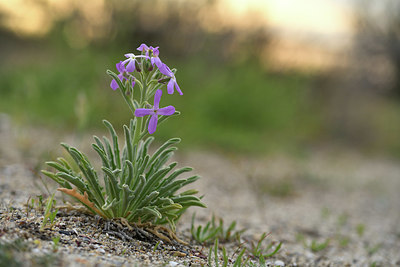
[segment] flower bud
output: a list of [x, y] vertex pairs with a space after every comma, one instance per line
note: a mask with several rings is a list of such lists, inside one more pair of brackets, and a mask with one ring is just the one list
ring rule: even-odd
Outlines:
[[136, 68], [137, 72], [141, 72], [141, 69], [139, 64], [137, 60], [135, 60], [135, 70]]
[[159, 78], [158, 83], [166, 83], [167, 82], [172, 78], [168, 77], [166, 78], [160, 79]]
[[142, 63], [143, 68], [145, 72], [151, 72], [153, 69], [153, 67], [149, 60], [143, 60]]

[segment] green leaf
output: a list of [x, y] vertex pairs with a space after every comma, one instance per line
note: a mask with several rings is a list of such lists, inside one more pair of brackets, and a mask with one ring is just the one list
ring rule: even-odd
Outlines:
[[42, 173], [50, 178], [62, 186], [69, 189], [72, 189], [71, 185], [67, 182], [61, 179], [55, 174], [51, 172], [45, 170], [41, 170]]
[[275, 255], [280, 249], [282, 244], [282, 242], [280, 242], [276, 247], [274, 251], [268, 254], [262, 256], [265, 258], [271, 257]]
[[140, 158], [144, 160], [137, 162], [139, 163], [134, 165], [139, 165], [137, 171], [137, 173], [142, 174], [144, 173], [144, 171], [146, 168], [148, 164], [150, 157], [151, 156], [147, 155], [143, 158]]
[[193, 195], [182, 195], [184, 196], [179, 195], [178, 196], [172, 197], [171, 198], [173, 201], [177, 203], [191, 201], [196, 201], [201, 202], [201, 200], [197, 197]]
[[143, 195], [141, 199], [140, 197], [140, 201], [138, 207], [139, 208], [141, 208], [146, 206], [156, 198], [158, 197], [159, 193], [158, 191], [154, 191], [152, 192], [143, 198]]
[[43, 223], [42, 224], [41, 229], [43, 229], [45, 225], [47, 225], [49, 218], [50, 220], [51, 213], [52, 212], [50, 212], [52, 208], [54, 203], [53, 202], [55, 194], [53, 193], [48, 199], [44, 215]]
[[78, 165], [78, 166], [88, 181], [89, 191], [93, 194], [94, 198], [89, 200], [94, 202], [98, 207], [100, 207], [105, 204], [103, 203], [105, 202], [103, 197], [102, 190], [102, 189], [99, 184], [98, 181], [97, 175], [90, 163], [87, 161], [85, 156], [75, 148], [71, 147], [64, 143], [60, 144], [67, 149], [65, 150], [67, 150]]
[[110, 190], [111, 191], [107, 192], [109, 196], [110, 197], [114, 199], [119, 200], [120, 190], [121, 190], [118, 184], [118, 179], [116, 175], [116, 173], [120, 172], [120, 170], [119, 169], [112, 171], [112, 170], [108, 168], [103, 166], [101, 169], [104, 171], [105, 175], [104, 179], [109, 181], [107, 181], [110, 185]]
[[142, 209], [145, 214], [148, 213], [158, 218], [162, 218], [162, 216], [160, 212], [154, 208], [145, 207], [143, 208]]
[[133, 182], [135, 182], [134, 179], [134, 168], [132, 162], [128, 160], [125, 160], [125, 164], [127, 169], [128, 169], [127, 177], [125, 181], [121, 181], [122, 183], [126, 183], [130, 188], [133, 188], [132, 185]]
[[62, 164], [69, 170], [73, 170], [73, 169], [65, 159], [61, 157], [58, 157], [57, 160]]
[[149, 170], [146, 174], [151, 175], [164, 165], [170, 158], [173, 154], [174, 151], [178, 149], [175, 147], [170, 147], [172, 148], [168, 148], [161, 152], [157, 157], [153, 159], [153, 161], [152, 163], [152, 159], [150, 159], [149, 164], [150, 165]]
[[104, 211], [111, 210], [116, 206], [119, 204], [116, 199], [112, 199], [110, 202], [108, 199], [104, 202], [106, 203], [100, 208]]
[[180, 142], [182, 140], [179, 138], [171, 138], [166, 142], [158, 149], [157, 150], [152, 156], [149, 163], [150, 163], [151, 166], [153, 163], [164, 150], [170, 146]]
[[75, 176], [62, 172], [60, 172], [56, 174], [57, 176], [66, 180], [77, 187], [81, 192], [88, 191], [87, 185], [84, 182], [80, 177]]
[[117, 83], [119, 87], [119, 88], [123, 89], [125, 92], [125, 87], [121, 81], [118, 77], [119, 76], [115, 73], [109, 70], [107, 70], [106, 73], [112, 77]]
[[129, 211], [128, 209], [127, 211], [128, 203], [130, 203], [135, 197], [134, 192], [130, 190], [128, 185], [126, 184], [125, 183], [122, 187], [121, 195], [120, 210], [120, 216], [122, 217], [126, 217]]
[[178, 180], [174, 181], [171, 183], [162, 187], [159, 191], [160, 191], [160, 196], [165, 197], [165, 196], [169, 196], [176, 192], [177, 190], [186, 185], [194, 182], [201, 177], [198, 176], [193, 176], [184, 180]]
[[167, 167], [159, 170], [150, 177], [148, 178], [146, 182], [147, 182], [141, 193], [141, 196], [144, 195], [148, 194], [150, 191], [157, 187], [157, 183], [161, 183], [160, 182], [165, 175], [171, 170], [171, 167]]
[[131, 162], [133, 162], [134, 158], [133, 148], [132, 145], [131, 138], [131, 134], [129, 129], [125, 124], [123, 127], [124, 130], [125, 140], [126, 143], [125, 146], [127, 150], [127, 159]]
[[233, 267], [240, 267], [242, 262], [242, 258], [246, 250], [244, 247], [241, 252], [240, 252], [233, 265]]
[[168, 178], [164, 179], [162, 183], [158, 186], [160, 187], [169, 185], [175, 178], [182, 174], [186, 172], [189, 172], [193, 170], [191, 167], [185, 167], [174, 171]]
[[59, 171], [68, 173], [70, 170], [66, 168], [66, 167], [62, 165], [57, 162], [51, 161], [47, 161], [49, 162], [45, 162], [48, 166], [52, 167]]
[[[143, 175], [140, 175], [138, 180], [137, 187], [132, 190], [135, 193], [132, 193], [136, 196], [138, 196], [140, 193], [143, 187], [146, 183], [146, 180]], [[137, 206], [139, 198], [137, 197], [130, 203], [129, 202], [128, 210], [132, 212], [133, 213], [135, 210], [134, 206], [135, 207]], [[132, 214], [130, 214], [133, 216], [136, 214]]]
[[139, 151], [138, 149], [138, 153], [139, 157], [145, 157], [147, 155], [148, 149], [151, 143], [153, 142], [154, 138], [154, 137], [150, 136], [152, 137], [148, 137], [143, 143], [142, 141], [142, 146], [141, 144]]
[[93, 149], [97, 152], [100, 157], [102, 161], [103, 166], [110, 168], [112, 166], [109, 163], [109, 161], [107, 157], [106, 152], [97, 144], [92, 144]]
[[167, 206], [164, 206], [160, 208], [159, 209], [160, 212], [164, 212], [172, 210], [178, 210], [183, 208], [182, 205], [178, 204], [179, 203], [175, 203]]
[[106, 120], [103, 120], [103, 122], [110, 132], [110, 134], [112, 137], [113, 143], [113, 147], [115, 163], [117, 168], [121, 168], [120, 152], [119, 147], [118, 141], [118, 137], [115, 131], [115, 130], [111, 124], [111, 123]]
[[117, 168], [117, 164], [116, 164], [114, 155], [113, 150], [110, 143], [109, 139], [107, 137], [103, 136], [103, 141], [106, 149], [105, 151], [107, 155], [108, 161], [112, 169], [116, 169]]

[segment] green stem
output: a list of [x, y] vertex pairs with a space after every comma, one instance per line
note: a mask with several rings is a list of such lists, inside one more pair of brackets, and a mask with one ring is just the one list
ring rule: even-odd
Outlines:
[[[133, 145], [137, 145], [139, 142], [141, 138], [143, 125], [143, 117], [138, 117], [137, 120], [138, 120], [135, 128], [134, 136]], [[140, 100], [139, 107], [142, 108], [147, 100], [146, 97], [147, 89], [148, 86], [146, 82], [146, 78], [144, 74], [142, 72], [140, 76], [141, 76], [143, 83], [142, 83]]]
[[119, 88], [124, 99], [128, 105], [128, 106], [134, 116], [135, 109], [131, 100], [124, 92], [124, 91], [120, 86]]
[[133, 144], [133, 146], [137, 145], [139, 142], [141, 134], [142, 129], [142, 125], [143, 117], [140, 117], [136, 119], [138, 120], [135, 128]]

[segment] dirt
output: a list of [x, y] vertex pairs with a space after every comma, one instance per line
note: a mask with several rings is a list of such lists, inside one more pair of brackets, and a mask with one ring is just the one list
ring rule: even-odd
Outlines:
[[[268, 234], [264, 244], [282, 244], [280, 251], [272, 257], [266, 259], [268, 266], [395, 266], [400, 266], [400, 162], [383, 157], [367, 155], [342, 149], [315, 149], [301, 155], [276, 154], [254, 158], [237, 154], [208, 151], [179, 151], [174, 158], [182, 165], [193, 166], [196, 173], [202, 176], [194, 185], [204, 197], [207, 209], [194, 208], [185, 214], [177, 226], [177, 235], [191, 245], [185, 247], [171, 246], [143, 240], [124, 240], [103, 231], [101, 226], [94, 227], [97, 218], [75, 212], [59, 211], [53, 227], [39, 231], [43, 215], [38, 209], [27, 209], [26, 203], [42, 195], [55, 192], [56, 185], [44, 177], [40, 178], [39, 170], [44, 167], [44, 162], [63, 153], [58, 143], [62, 141], [77, 146], [89, 154], [90, 159], [96, 156], [90, 151], [91, 135], [79, 136], [37, 128], [14, 126], [6, 115], [0, 115], [0, 243], [4, 245], [22, 238], [26, 247], [14, 256], [15, 261], [23, 262], [27, 265], [95, 266], [197, 266], [206, 265], [209, 245], [200, 245], [192, 240], [190, 232], [192, 213], [196, 212], [195, 225], [203, 225], [210, 220], [213, 214], [228, 224], [233, 221], [237, 222], [236, 229], [246, 229], [241, 238], [242, 245], [232, 242], [224, 244], [233, 263], [235, 250], [257, 241], [264, 232]], [[61, 205], [63, 198], [59, 192], [55, 196]], [[59, 236], [59, 244], [54, 248], [54, 239]], [[73, 227], [73, 221], [81, 223], [79, 227]]]

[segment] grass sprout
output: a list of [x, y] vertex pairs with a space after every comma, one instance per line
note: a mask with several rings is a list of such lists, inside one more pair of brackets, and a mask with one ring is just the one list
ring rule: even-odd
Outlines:
[[269, 243], [266, 247], [263, 246], [264, 240], [270, 235], [266, 233], [263, 233], [255, 246], [254, 242], [250, 242], [251, 247], [250, 252], [253, 256], [259, 259], [265, 260], [265, 259], [273, 256], [278, 253], [282, 245], [282, 241], [277, 245], [274, 248], [274, 242]]
[[324, 250], [329, 245], [330, 241], [330, 239], [327, 239], [323, 242], [317, 242], [316, 240], [312, 240], [310, 246], [309, 244], [309, 248], [310, 248], [312, 252], [318, 252]]
[[57, 236], [53, 238], [52, 239], [53, 245], [52, 249], [53, 247], [53, 252], [57, 252], [59, 247], [60, 237], [61, 236]]
[[235, 230], [237, 222], [233, 221], [227, 228], [224, 227], [224, 223], [223, 219], [219, 219], [218, 224], [214, 214], [211, 219], [211, 220], [207, 222], [204, 226], [200, 225], [196, 227], [194, 223], [195, 219], [195, 213], [192, 217], [191, 230], [192, 238], [200, 243], [210, 243], [218, 239], [221, 242], [228, 242], [232, 240], [240, 240], [240, 235], [246, 230]]
[[364, 235], [366, 227], [365, 224], [360, 223], [360, 225], [359, 223], [356, 227], [356, 231], [358, 236], [361, 237]]
[[52, 225], [55, 219], [58, 209], [52, 211], [53, 207], [56, 203], [56, 200], [54, 200], [54, 195], [56, 194], [52, 194], [51, 197], [48, 198], [45, 211], [43, 221], [40, 230], [43, 230], [47, 225], [48, 224]]
[[39, 212], [43, 212], [43, 208], [45, 204], [44, 202], [43, 195], [37, 195], [37, 198], [36, 199], [34, 198], [31, 199], [31, 207], [33, 208], [37, 207], [36, 208]]
[[[226, 248], [222, 245], [222, 257], [220, 257], [221, 253], [220, 251], [219, 240], [215, 234], [214, 245], [210, 246], [208, 256], [208, 266], [220, 266], [224, 267], [229, 266], [266, 266], [265, 258], [266, 259], [273, 256], [279, 252], [282, 246], [282, 242], [275, 246], [276, 245], [272, 242], [265, 246], [264, 247], [264, 242], [268, 235], [269, 234], [263, 233], [261, 237], [257, 243], [247, 241], [238, 245], [235, 252], [230, 257], [227, 255]], [[212, 228], [212, 220], [204, 227]], [[214, 221], [214, 229], [215, 227], [215, 219]], [[222, 265], [219, 263], [222, 262]]]
[[371, 256], [377, 252], [381, 249], [382, 245], [383, 244], [379, 243], [377, 244], [376, 244], [372, 246], [368, 246], [366, 249], [369, 256]]
[[[222, 250], [222, 267], [227, 267], [230, 262], [232, 261], [234, 262], [232, 266], [237, 267], [246, 266], [248, 261], [249, 261], [249, 257], [244, 261], [243, 257], [246, 251], [245, 247], [242, 249], [234, 260], [230, 260], [227, 254], [226, 249], [223, 245]], [[219, 261], [219, 244], [218, 239], [215, 239], [214, 244], [213, 246], [210, 246], [208, 257], [208, 266], [214, 266], [218, 267], [220, 266]], [[212, 264], [214, 259], [214, 265]]]

